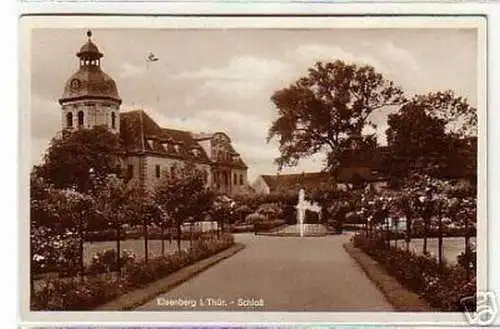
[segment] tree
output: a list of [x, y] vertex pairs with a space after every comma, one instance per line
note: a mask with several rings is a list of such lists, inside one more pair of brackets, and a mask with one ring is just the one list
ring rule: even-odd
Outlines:
[[323, 151], [328, 152], [328, 159], [327, 168], [333, 172], [339, 165], [339, 158], [342, 154], [348, 139], [354, 135], [360, 135], [366, 125], [376, 126], [368, 119], [374, 111], [388, 106], [402, 104], [405, 100], [402, 89], [391, 81], [387, 80], [371, 66], [359, 66], [338, 60], [332, 63], [317, 62], [314, 67], [310, 68], [307, 76], [301, 78], [288, 87], [275, 92], [271, 98], [278, 111], [278, 117], [273, 122], [268, 134], [268, 141], [278, 137], [280, 156], [276, 161], [279, 166], [290, 165], [296, 165], [299, 159]]
[[73, 131], [64, 131], [53, 139], [49, 148], [44, 157], [44, 162], [39, 166], [34, 169], [37, 175], [44, 178], [47, 182], [52, 184], [58, 188], [75, 188], [81, 192], [85, 192], [91, 188], [91, 182], [90, 173], [98, 177], [104, 177], [111, 173], [120, 174], [119, 162], [120, 148], [120, 141], [118, 136], [107, 130], [107, 127], [96, 127], [92, 129], [84, 129]]
[[[406, 177], [413, 173], [428, 174], [435, 176], [445, 176], [451, 173], [474, 176], [475, 170], [476, 145], [474, 136], [477, 132], [477, 116], [476, 109], [470, 106], [464, 98], [455, 96], [452, 91], [446, 91], [414, 96], [410, 101], [402, 106], [397, 113], [389, 115], [388, 122], [389, 127], [386, 132], [389, 149], [389, 154], [384, 163], [391, 176]], [[457, 168], [457, 162], [461, 168]]]
[[434, 118], [438, 118], [444, 121], [446, 125], [446, 131], [454, 136], [465, 137], [477, 136], [477, 109], [469, 104], [467, 99], [457, 95], [451, 90], [447, 90], [445, 91], [432, 92], [425, 95], [417, 95], [412, 98], [409, 103], [415, 106], [424, 108], [427, 114]]
[[123, 225], [126, 223], [132, 223], [137, 221], [137, 217], [140, 212], [137, 207], [141, 207], [142, 190], [135, 186], [126, 184], [123, 180], [113, 175], [109, 175], [101, 179], [97, 177], [92, 179], [93, 193], [96, 203], [96, 210], [99, 215], [107, 221], [109, 226], [115, 229], [116, 235], [116, 242], [117, 258], [116, 262], [118, 272], [121, 268], [120, 260], [121, 254], [121, 244]]
[[56, 265], [57, 269], [60, 273], [71, 274], [78, 270], [82, 278], [84, 274], [84, 260], [83, 253], [87, 218], [93, 215], [94, 205], [93, 196], [70, 189], [56, 189], [44, 183], [43, 179], [32, 175], [31, 183], [30, 216], [32, 267], [33, 272], [39, 270], [41, 264], [46, 268]]
[[165, 178], [157, 187], [155, 191], [155, 199], [157, 204], [165, 210], [172, 219], [176, 228], [178, 249], [181, 250], [181, 228], [183, 223], [199, 214], [208, 210], [212, 203], [214, 195], [209, 189], [205, 187], [206, 176], [206, 172], [198, 169], [192, 164], [188, 163], [180, 168], [174, 177]]
[[449, 138], [445, 131], [446, 122], [442, 119], [428, 115], [423, 107], [415, 104], [410, 103], [402, 107], [398, 113], [389, 115], [388, 120], [389, 127], [386, 132], [390, 155], [386, 160], [386, 167], [392, 176], [399, 177], [406, 177], [412, 172], [426, 173], [430, 174], [435, 173], [445, 166], [446, 154], [448, 154]]
[[[143, 231], [145, 259], [146, 264], [149, 258], [149, 233], [148, 228], [152, 223], [156, 223], [162, 220], [163, 214], [161, 210], [156, 204], [154, 198], [148, 193], [144, 193], [146, 194], [141, 195], [138, 204], [138, 211], [136, 219], [137, 220], [136, 224], [142, 225]], [[163, 231], [162, 234], [162, 256], [164, 256], [164, 242]]]
[[235, 202], [227, 196], [223, 195], [219, 195], [214, 199], [211, 210], [211, 213], [215, 220], [217, 221], [219, 228], [217, 232], [219, 237], [221, 232], [224, 233], [224, 227], [226, 223], [230, 224], [230, 219], [234, 214], [234, 208]]

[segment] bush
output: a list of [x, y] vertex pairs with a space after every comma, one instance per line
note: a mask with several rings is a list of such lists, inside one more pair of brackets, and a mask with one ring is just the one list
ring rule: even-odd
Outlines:
[[469, 268], [470, 269], [474, 271], [476, 270], [477, 266], [477, 258], [476, 251], [473, 251], [470, 247], [468, 251], [469, 253], [469, 260], [468, 263], [466, 259], [466, 255], [465, 251], [461, 253], [457, 256], [457, 263], [465, 269]]
[[[85, 234], [85, 240], [89, 242], [112, 241], [116, 241], [117, 237], [116, 234], [116, 230], [105, 230], [101, 231], [89, 232]], [[132, 229], [122, 233], [121, 240], [137, 239], [141, 239], [145, 236], [142, 230]], [[161, 230], [158, 228], [149, 227], [148, 232], [148, 239], [153, 240], [162, 240]], [[181, 240], [188, 240], [192, 238], [198, 238], [201, 233], [194, 231], [193, 232], [187, 231], [181, 231]], [[167, 239], [170, 234], [175, 237], [177, 236], [175, 229], [165, 229], [163, 236], [163, 239]]]
[[242, 225], [236, 225], [232, 227], [232, 232], [235, 233], [253, 232], [254, 230], [254, 225], [250, 224], [244, 224]]
[[256, 222], [254, 224], [254, 231], [257, 232], [261, 232], [268, 231], [281, 226], [285, 225], [287, 223], [283, 220], [272, 220], [268, 221], [264, 221]]
[[123, 271], [121, 276], [116, 273], [103, 274], [87, 277], [83, 280], [74, 278], [45, 281], [31, 296], [31, 309], [35, 311], [82, 310], [90, 310], [115, 298], [135, 288], [141, 287], [149, 283], [162, 278], [182, 268], [230, 247], [234, 242], [234, 238], [230, 235], [225, 235], [218, 239], [203, 238], [195, 242], [190, 252], [182, 251], [168, 256], [151, 259], [147, 263], [143, 260], [138, 261], [127, 253], [122, 254], [124, 261]]
[[358, 247], [377, 261], [386, 269], [389, 274], [410, 290], [420, 295], [433, 307], [440, 311], [461, 311], [460, 299], [474, 295], [476, 287], [475, 282], [475, 278], [467, 282], [466, 272], [462, 266], [458, 265], [453, 266], [444, 264], [440, 270], [437, 260], [427, 255], [417, 255], [411, 252], [394, 247], [388, 247], [385, 241], [381, 239], [372, 239], [358, 233], [353, 239], [354, 246]]

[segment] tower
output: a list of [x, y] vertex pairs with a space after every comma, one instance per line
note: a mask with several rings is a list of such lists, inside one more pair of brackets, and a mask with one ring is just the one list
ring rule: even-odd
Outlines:
[[113, 132], [118, 133], [120, 128], [120, 117], [119, 113], [122, 100], [119, 96], [115, 81], [101, 70], [101, 60], [103, 55], [95, 44], [91, 41], [92, 33], [89, 29], [87, 33], [88, 40], [80, 49], [76, 55], [79, 60], [79, 69], [67, 81], [65, 86], [63, 96], [58, 100], [62, 111], [62, 129], [90, 129], [96, 126], [105, 126]]

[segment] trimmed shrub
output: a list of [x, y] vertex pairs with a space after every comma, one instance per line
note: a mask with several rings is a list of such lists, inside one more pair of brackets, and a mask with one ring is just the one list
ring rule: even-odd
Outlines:
[[465, 269], [459, 265], [451, 265], [445, 264], [440, 268], [437, 260], [427, 255], [418, 255], [411, 252], [394, 247], [388, 247], [386, 243], [383, 239], [377, 239], [369, 238], [358, 233], [353, 239], [354, 246], [362, 250], [378, 262], [392, 276], [408, 289], [420, 295], [435, 309], [441, 311], [463, 311], [460, 302], [462, 298], [473, 296], [476, 292], [475, 277], [468, 281]]
[[115, 298], [133, 289], [142, 287], [151, 282], [155, 281], [196, 262], [228, 248], [234, 244], [234, 238], [230, 235], [225, 235], [218, 239], [203, 238], [195, 242], [192, 249], [188, 252], [184, 251], [178, 252], [168, 256], [151, 259], [147, 263], [143, 260], [138, 261], [133, 257], [124, 257], [125, 261], [121, 276], [116, 273], [110, 273], [88, 276], [83, 279], [75, 278], [70, 278], [55, 280], [48, 280], [40, 282], [31, 297], [31, 310], [35, 311], [80, 310], [90, 310]]

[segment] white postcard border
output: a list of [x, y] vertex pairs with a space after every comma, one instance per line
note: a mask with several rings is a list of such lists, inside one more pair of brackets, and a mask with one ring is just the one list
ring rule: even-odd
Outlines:
[[30, 30], [34, 28], [112, 28], [191, 28], [195, 29], [214, 28], [371, 28], [403, 28], [478, 28], [478, 120], [479, 126], [478, 181], [480, 185], [478, 199], [478, 289], [486, 290], [488, 286], [487, 259], [487, 177], [486, 157], [487, 145], [487, 124], [486, 107], [487, 103], [486, 62], [486, 19], [482, 17], [379, 17], [205, 17], [186, 17], [94, 16], [24, 16], [20, 22], [20, 92], [19, 96], [20, 112], [20, 160], [19, 181], [21, 189], [20, 206], [20, 264], [21, 318], [28, 323], [38, 323], [75, 322], [88, 324], [107, 322], [115, 322], [133, 324], [158, 323], [180, 324], [235, 323], [278, 323], [282, 325], [298, 323], [307, 324], [355, 323], [360, 324], [434, 324], [438, 322], [442, 324], [465, 324], [464, 314], [458, 313], [427, 313], [343, 312], [164, 312], [29, 312], [29, 234], [29, 206], [29, 169], [30, 143], [30, 76], [29, 72], [30, 54], [29, 50]]

